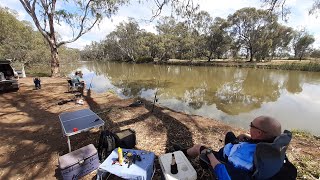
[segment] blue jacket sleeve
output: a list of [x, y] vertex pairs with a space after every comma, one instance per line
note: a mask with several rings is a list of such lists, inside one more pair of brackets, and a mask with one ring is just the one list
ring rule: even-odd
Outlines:
[[219, 180], [231, 180], [231, 179], [226, 169], [224, 164], [218, 164], [215, 166], [216, 167], [212, 169], [212, 171], [216, 176], [218, 179]]

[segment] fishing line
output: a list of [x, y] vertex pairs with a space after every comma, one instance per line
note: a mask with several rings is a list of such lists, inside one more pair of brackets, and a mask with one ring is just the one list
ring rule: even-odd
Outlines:
[[91, 79], [90, 86], [89, 87], [89, 91], [91, 89], [92, 85], [93, 79], [95, 76], [94, 74]]
[[[156, 89], [154, 97], [153, 104], [151, 112], [153, 112], [156, 101], [157, 103], [158, 101], [157, 95], [158, 91], [160, 82], [159, 82], [161, 77], [160, 68], [159, 64], [158, 66], [158, 79], [156, 87]], [[155, 80], [155, 77], [154, 78]]]

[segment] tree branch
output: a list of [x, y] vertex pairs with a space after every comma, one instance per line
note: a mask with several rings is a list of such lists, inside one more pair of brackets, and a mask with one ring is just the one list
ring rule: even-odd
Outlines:
[[37, 28], [40, 32], [45, 38], [48, 42], [49, 40], [48, 32], [43, 29], [40, 24], [38, 19], [35, 13], [35, 10], [36, 0], [33, 1], [32, 6], [32, 8], [30, 2], [31, 1], [23, 0], [19, 0], [28, 14], [31, 16]]
[[57, 47], [59, 47], [64, 44], [73, 42], [80, 38], [81, 36], [91, 30], [98, 21], [99, 21], [100, 17], [99, 15], [97, 16], [95, 20], [92, 24], [91, 26], [86, 29], [84, 29], [84, 23], [88, 15], [88, 11], [90, 4], [92, 1], [93, 0], [89, 0], [85, 8], [85, 12], [81, 20], [80, 29], [78, 35], [72, 39], [71, 40], [63, 41], [57, 44]]

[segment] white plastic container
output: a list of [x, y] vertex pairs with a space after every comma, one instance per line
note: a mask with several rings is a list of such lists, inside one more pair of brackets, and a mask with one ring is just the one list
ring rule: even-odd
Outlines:
[[159, 162], [164, 176], [166, 180], [196, 180], [197, 178], [197, 174], [195, 170], [189, 161], [183, 153], [182, 151], [175, 151], [174, 153], [176, 161], [178, 168], [178, 173], [176, 174], [171, 174], [170, 169], [171, 167], [172, 153], [169, 153], [162, 155], [159, 158]]
[[0, 81], [5, 80], [5, 77], [3, 72], [0, 72]]

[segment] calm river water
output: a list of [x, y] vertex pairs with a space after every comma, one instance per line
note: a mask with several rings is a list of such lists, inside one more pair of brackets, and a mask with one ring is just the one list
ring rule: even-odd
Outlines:
[[97, 92], [104, 92], [110, 90], [115, 92], [122, 98], [141, 97], [152, 100], [157, 91], [158, 105], [165, 106], [180, 111], [212, 118], [223, 121], [230, 124], [248, 129], [250, 122], [255, 117], [261, 115], [269, 115], [278, 119], [286, 129], [298, 129], [308, 131], [316, 135], [320, 135], [320, 72], [314, 72], [288, 71], [223, 67], [203, 67], [156, 65], [148, 64], [126, 64], [112, 63], [90, 62], [84, 63], [81, 68], [84, 74], [84, 78], [89, 87], [91, 82], [92, 89]]

